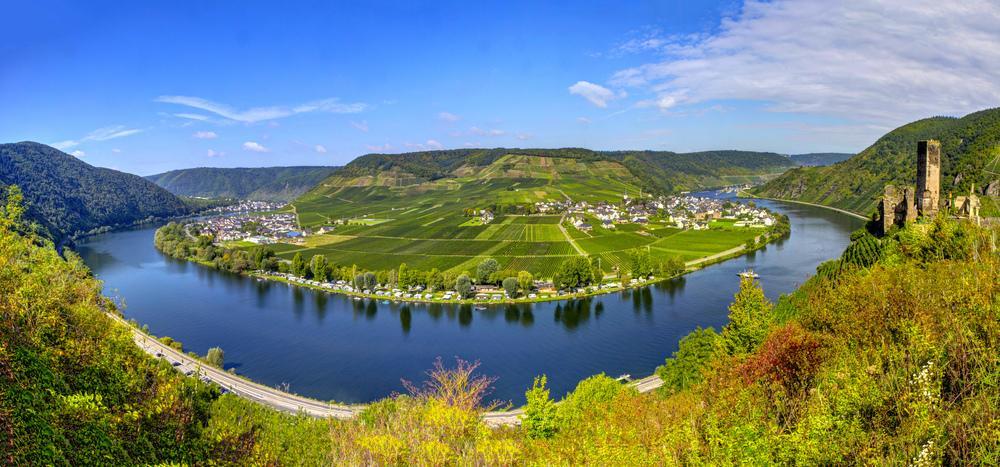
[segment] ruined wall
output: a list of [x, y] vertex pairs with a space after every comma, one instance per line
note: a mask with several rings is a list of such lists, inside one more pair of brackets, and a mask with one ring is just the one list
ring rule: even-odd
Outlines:
[[917, 174], [917, 187], [916, 194], [918, 198], [916, 205], [921, 215], [926, 216], [935, 216], [939, 210], [940, 202], [940, 186], [941, 152], [940, 142], [936, 140], [918, 141]]

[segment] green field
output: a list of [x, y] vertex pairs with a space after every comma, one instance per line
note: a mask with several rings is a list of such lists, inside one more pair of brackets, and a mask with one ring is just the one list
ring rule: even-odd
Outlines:
[[675, 255], [691, 260], [728, 250], [761, 233], [755, 229], [736, 229], [721, 223], [716, 230], [682, 231], [663, 225], [618, 225], [616, 229], [602, 229], [598, 220], [589, 217], [593, 232], [581, 232], [557, 215], [498, 215], [487, 225], [466, 211], [498, 206], [531, 204], [541, 201], [619, 201], [624, 192], [634, 197], [641, 192], [630, 174], [621, 165], [604, 161], [585, 161], [545, 157], [509, 155], [478, 171], [458, 172], [456, 177], [415, 183], [409, 178], [384, 176], [349, 179], [333, 177], [293, 203], [303, 228], [334, 225], [333, 233], [309, 237], [303, 245], [282, 245], [276, 249], [280, 257], [289, 259], [299, 252], [306, 258], [323, 253], [332, 263], [376, 270], [395, 268], [402, 264], [424, 270], [474, 271], [477, 264], [489, 256], [497, 260], [502, 270], [523, 270], [548, 278], [566, 258], [582, 254], [600, 256], [604, 270], [610, 274], [613, 266], [627, 264], [629, 255], [641, 247], [655, 259]]

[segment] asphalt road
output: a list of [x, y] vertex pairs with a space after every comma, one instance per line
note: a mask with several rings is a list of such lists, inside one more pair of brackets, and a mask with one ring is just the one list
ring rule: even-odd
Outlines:
[[[110, 315], [115, 319], [129, 327], [133, 334], [133, 339], [140, 348], [154, 357], [165, 359], [179, 371], [191, 377], [198, 377], [240, 397], [256, 402], [287, 413], [304, 413], [311, 416], [322, 418], [331, 417], [339, 419], [349, 419], [354, 417], [364, 409], [364, 405], [343, 405], [333, 404], [292, 394], [256, 383], [217, 368], [183, 354], [136, 329], [118, 316]], [[489, 412], [483, 415], [483, 420], [490, 426], [518, 425], [524, 409]], [[641, 393], [652, 391], [663, 384], [660, 378], [654, 375], [627, 383], [633, 386]]]

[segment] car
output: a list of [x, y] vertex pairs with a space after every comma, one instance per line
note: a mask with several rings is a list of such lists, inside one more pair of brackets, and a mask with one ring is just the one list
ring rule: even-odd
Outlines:
[[155, 355], [157, 358], [161, 358], [165, 355], [161, 352], [156, 352]]
[[194, 372], [191, 370], [187, 370], [183, 373], [187, 376], [191, 376]]
[[173, 361], [172, 364], [172, 366], [177, 367], [181, 365], [181, 362], [177, 361]]

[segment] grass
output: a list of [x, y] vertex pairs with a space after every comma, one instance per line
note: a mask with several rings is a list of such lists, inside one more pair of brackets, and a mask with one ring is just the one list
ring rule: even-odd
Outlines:
[[466, 217], [465, 210], [570, 199], [595, 203], [602, 201], [618, 202], [624, 192], [634, 197], [640, 192], [629, 173], [616, 164], [509, 154], [476, 173], [461, 174], [456, 178], [397, 186], [395, 181], [378, 187], [379, 178], [338, 182], [335, 178], [293, 202], [303, 228], [334, 225], [334, 234], [309, 238], [304, 245], [274, 247], [280, 257], [291, 258], [298, 251], [306, 257], [322, 253], [337, 265], [353, 265], [372, 270], [395, 268], [405, 262], [408, 266], [425, 270], [433, 267], [454, 272], [474, 271], [477, 264], [487, 257], [495, 258], [504, 269], [529, 271], [548, 278], [565, 259], [580, 254], [566, 238], [573, 239], [587, 255], [599, 255], [606, 270], [610, 271], [612, 266], [627, 264], [629, 254], [635, 249], [648, 247], [654, 258], [677, 254], [688, 260], [711, 255], [740, 245], [755, 233], [716, 234], [711, 231], [693, 232], [681, 235], [678, 230], [661, 224], [639, 225], [621, 224], [615, 229], [603, 229], [597, 219], [587, 218], [594, 228], [590, 233], [580, 231], [567, 223], [560, 229], [561, 215], [498, 215], [491, 223], [483, 225], [478, 216]]

